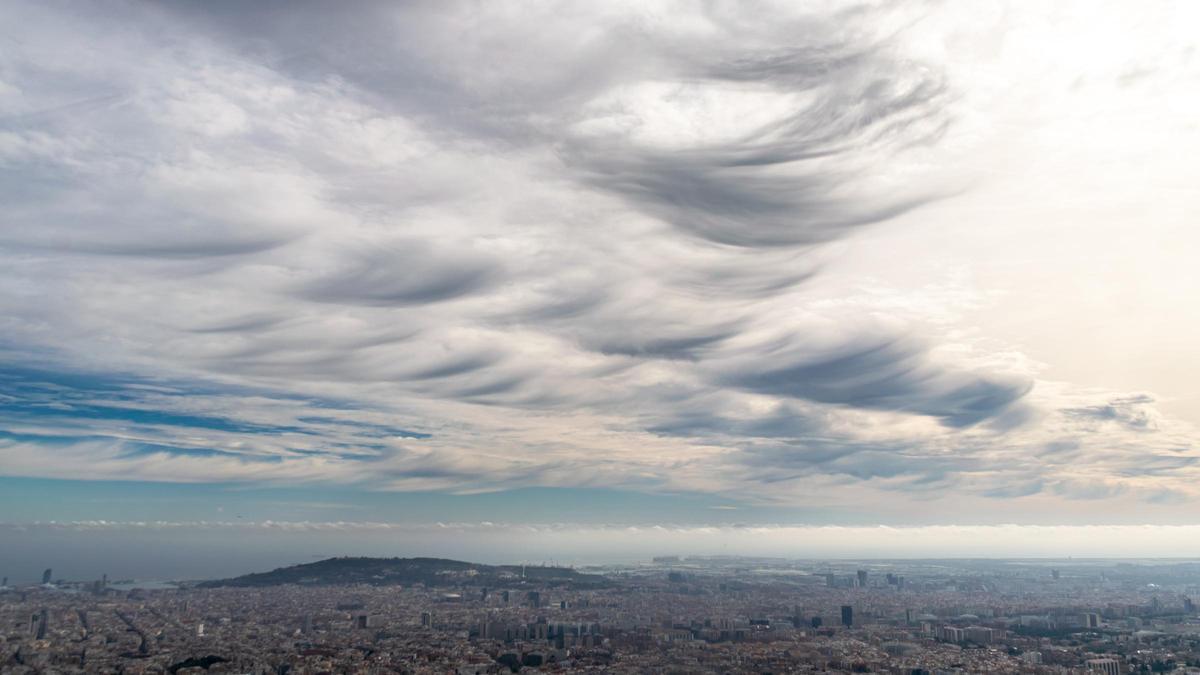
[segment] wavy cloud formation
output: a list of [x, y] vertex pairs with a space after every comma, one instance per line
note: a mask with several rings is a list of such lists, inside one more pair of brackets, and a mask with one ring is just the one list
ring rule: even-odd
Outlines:
[[832, 508], [952, 495], [964, 500], [1121, 498], [1148, 503], [1171, 489], [1190, 499], [1195, 469], [1189, 430], [1157, 416], [1152, 400], [1037, 381], [1037, 369], [1022, 358], [998, 356], [935, 316], [859, 296], [831, 298], [814, 290], [831, 243], [957, 192], [934, 178], [928, 158], [954, 126], [954, 81], [907, 51], [894, 29], [915, 19], [901, 10], [853, 7], [814, 14], [787, 7], [699, 3], [681, 8], [553, 3], [531, 6], [365, 3], [346, 8], [208, 3], [162, 7], [16, 3], [5, 12], [23, 30], [0, 50], [0, 189], [7, 215], [0, 227], [0, 357], [0, 475], [92, 479], [285, 483], [331, 482], [378, 490], [488, 491], [531, 486], [601, 486], [650, 491], [701, 491], [743, 500], [795, 504], [817, 498]]

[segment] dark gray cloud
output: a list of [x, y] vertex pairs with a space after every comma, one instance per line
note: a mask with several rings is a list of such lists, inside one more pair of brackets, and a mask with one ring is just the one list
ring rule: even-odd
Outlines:
[[718, 377], [723, 384], [762, 393], [846, 406], [912, 413], [937, 417], [949, 426], [967, 426], [998, 415], [1029, 392], [1032, 383], [1018, 378], [1003, 378], [942, 367], [932, 361], [926, 349], [911, 340], [883, 337], [845, 345], [828, 351], [813, 352], [803, 348], [802, 338], [798, 337], [774, 346], [756, 351], [751, 357], [737, 360], [722, 369]]
[[[198, 5], [181, 9], [210, 30], [292, 76], [312, 80], [337, 76], [370, 92], [383, 105], [459, 136], [485, 137], [506, 147], [552, 143], [564, 163], [586, 184], [608, 190], [651, 215], [705, 240], [747, 247], [795, 246], [829, 241], [852, 228], [893, 218], [941, 195], [915, 185], [869, 190], [871, 169], [907, 147], [935, 141], [949, 122], [944, 104], [948, 87], [937, 69], [896, 58], [889, 43], [852, 27], [862, 18], [849, 11], [828, 17], [809, 15], [750, 25], [733, 19], [727, 8], [698, 4], [691, 10], [720, 28], [702, 40], [661, 26], [660, 34], [628, 17], [561, 4], [543, 31], [502, 11], [467, 17], [461, 7], [400, 6], [365, 1], [356, 12], [333, 12], [317, 7], [289, 8], [285, 22], [277, 10]], [[692, 90], [750, 87], [757, 94], [791, 97], [775, 117], [742, 124], [729, 139], [693, 142], [668, 149], [622, 136], [580, 134], [569, 122], [599, 96], [637, 82], [677, 82]], [[556, 36], [553, 27], [578, 21], [607, 28], [606, 38], [583, 44]], [[479, 59], [436, 38], [439, 30], [450, 30], [477, 49], [505, 58]], [[619, 100], [609, 105], [636, 119], [640, 113]], [[543, 61], [540, 55], [552, 52], [560, 70]]]
[[1065, 480], [1052, 482], [1051, 488], [1055, 494], [1073, 500], [1101, 500], [1116, 497], [1128, 491], [1128, 487], [1122, 483], [1094, 480]]
[[745, 164], [723, 152], [701, 153], [685, 152], [630, 158], [634, 152], [605, 149], [613, 155], [606, 157], [580, 150], [567, 161], [588, 167], [589, 181], [625, 196], [651, 214], [701, 238], [723, 244], [750, 247], [777, 247], [821, 243], [841, 236], [848, 229], [893, 218], [930, 200], [927, 195], [874, 204], [851, 197], [838, 198], [837, 191], [844, 183], [827, 175], [782, 178], [767, 171], [775, 163], [784, 164], [799, 161], [801, 157], [784, 157]]
[[302, 285], [297, 292], [304, 297], [318, 302], [389, 307], [425, 304], [457, 298], [501, 280], [501, 266], [477, 254], [439, 250], [425, 241], [407, 241], [374, 248], [357, 250], [344, 255], [331, 255], [333, 268]]
[[880, 488], [915, 493], [934, 491], [954, 484], [962, 474], [982, 467], [979, 457], [957, 456], [926, 452], [907, 444], [848, 443], [817, 438], [805, 441], [776, 445], [753, 446], [736, 456], [740, 470], [747, 471], [753, 482], [795, 482], [822, 476], [859, 481], [879, 481]]
[[1068, 408], [1061, 411], [1064, 415], [1074, 419], [1097, 422], [1113, 422], [1129, 428], [1146, 430], [1153, 429], [1156, 415], [1150, 406], [1155, 402], [1152, 396], [1142, 394], [1110, 400], [1106, 404], [1074, 408]]
[[693, 404], [679, 404], [680, 410], [674, 411], [665, 419], [651, 420], [648, 424], [648, 430], [655, 433], [686, 436], [702, 436], [716, 434], [734, 437], [767, 438], [793, 438], [815, 436], [827, 432], [827, 422], [824, 418], [809, 411], [803, 411], [785, 403], [778, 404], [765, 414], [736, 416], [723, 412], [716, 406], [706, 406]]

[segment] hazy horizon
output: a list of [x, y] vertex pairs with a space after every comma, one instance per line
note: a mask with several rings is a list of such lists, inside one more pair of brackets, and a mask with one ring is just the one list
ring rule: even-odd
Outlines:
[[455, 523], [400, 525], [384, 523], [256, 523], [234, 522], [186, 523], [154, 522], [128, 523], [88, 522], [0, 526], [0, 538], [8, 545], [0, 553], [0, 569], [14, 583], [37, 582], [45, 568], [54, 569], [54, 578], [88, 582], [106, 574], [111, 579], [191, 580], [230, 577], [333, 557], [433, 557], [487, 564], [551, 564], [573, 566], [649, 563], [655, 556], [730, 556], [817, 560], [1027, 559], [1183, 560], [1200, 558], [1200, 526], [1087, 526], [867, 527], [655, 526], [551, 524]]

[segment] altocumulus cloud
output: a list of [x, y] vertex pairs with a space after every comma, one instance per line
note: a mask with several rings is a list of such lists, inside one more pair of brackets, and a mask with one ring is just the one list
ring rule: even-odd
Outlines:
[[7, 37], [0, 61], [0, 186], [7, 212], [0, 229], [0, 349], [9, 367], [0, 381], [0, 472], [9, 475], [185, 481], [338, 482], [374, 489], [480, 491], [527, 486], [604, 486], [643, 490], [703, 490], [748, 500], [843, 503], [958, 495], [985, 505], [996, 498], [1154, 500], [1170, 482], [1184, 496], [1196, 471], [1189, 432], [1157, 417], [1148, 398], [1034, 386], [1036, 368], [998, 358], [885, 306], [851, 309], [808, 301], [806, 283], [820, 273], [823, 245], [951, 194], [926, 169], [928, 156], [953, 126], [953, 85], [937, 66], [910, 58], [892, 30], [912, 18], [898, 11], [849, 7], [813, 14], [775, 6], [545, 3], [533, 6], [365, 3], [344, 6], [202, 3], [167, 6], [12, 3], [4, 11], [21, 32]]

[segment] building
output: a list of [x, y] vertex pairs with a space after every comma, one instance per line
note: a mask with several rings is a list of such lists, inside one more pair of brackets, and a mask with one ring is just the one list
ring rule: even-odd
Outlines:
[[38, 617], [36, 632], [36, 639], [41, 640], [45, 639], [48, 628], [48, 618], [49, 616], [48, 609], [43, 608]]
[[842, 625], [848, 628], [853, 626], [853, 607], [848, 605], [843, 605], [841, 608], [841, 621]]
[[954, 643], [962, 643], [966, 637], [966, 633], [963, 629], [951, 626], [943, 626], [940, 630], [940, 636], [943, 641]]
[[52, 579], [52, 571], [51, 567], [44, 570], [42, 577], [42, 584], [50, 584]]
[[965, 631], [965, 636], [967, 640], [979, 645], [989, 645], [993, 643], [995, 636], [995, 632], [992, 628], [977, 626], [970, 626]]
[[1086, 666], [1089, 671], [1103, 673], [1107, 675], [1122, 675], [1123, 671], [1122, 662], [1116, 659], [1110, 658], [1100, 658], [1096, 659], [1090, 659], [1086, 661]]
[[868, 572], [865, 570], [857, 570], [857, 582], [859, 587], [866, 587], [868, 584]]

